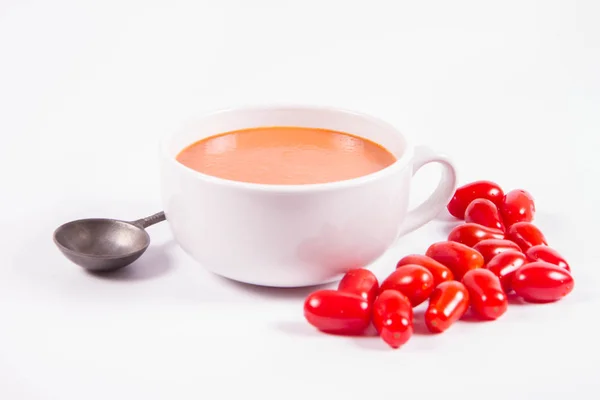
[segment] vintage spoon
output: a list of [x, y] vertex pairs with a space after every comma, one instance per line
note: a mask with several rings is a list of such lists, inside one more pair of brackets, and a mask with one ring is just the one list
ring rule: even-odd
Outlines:
[[85, 219], [72, 221], [62, 225], [55, 230], [53, 237], [55, 243], [64, 255], [74, 263], [92, 272], [107, 272], [117, 270], [130, 264], [140, 257], [150, 244], [150, 237], [144, 229], [166, 219], [164, 212], [160, 212], [151, 216], [130, 222], [111, 219]]

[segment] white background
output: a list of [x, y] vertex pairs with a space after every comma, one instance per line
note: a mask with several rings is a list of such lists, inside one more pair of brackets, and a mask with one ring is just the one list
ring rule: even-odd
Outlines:
[[[0, 399], [145, 399], [297, 398], [366, 399], [422, 397], [462, 394], [463, 398], [560, 399], [577, 391], [577, 398], [598, 398], [600, 367], [597, 321], [600, 307], [598, 237], [600, 114], [600, 3], [596, 1], [333, 1], [329, 0], [57, 1], [1, 0], [0, 5], [0, 305]], [[309, 290], [262, 289], [234, 283], [209, 274], [184, 254], [172, 240], [166, 223], [150, 228], [153, 245], [137, 263], [110, 278], [93, 278], [65, 260], [51, 242], [52, 230], [69, 219], [95, 216], [134, 219], [159, 211], [157, 140], [190, 115], [226, 106], [269, 102], [293, 102], [339, 106], [374, 114], [396, 125], [415, 143], [430, 144], [455, 158], [462, 183], [477, 179], [494, 179], [506, 189], [525, 188], [537, 198], [537, 222], [552, 245], [570, 260], [577, 286], [571, 295], [557, 304], [530, 306], [511, 305], [506, 315], [492, 323], [460, 322], [440, 336], [423, 335], [422, 325], [404, 348], [393, 351], [377, 338], [340, 338], [317, 333], [302, 318], [302, 302]], [[381, 279], [392, 271], [396, 259], [444, 238], [453, 223], [444, 215], [411, 235], [372, 268]], [[416, 176], [413, 202], [418, 202], [432, 189], [438, 172], [432, 166]]]

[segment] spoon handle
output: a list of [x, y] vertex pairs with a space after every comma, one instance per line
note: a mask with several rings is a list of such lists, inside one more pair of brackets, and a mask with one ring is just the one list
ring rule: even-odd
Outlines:
[[141, 228], [146, 228], [157, 223], [164, 221], [166, 218], [165, 214], [162, 211], [147, 217], [131, 222], [134, 224], [143, 227]]

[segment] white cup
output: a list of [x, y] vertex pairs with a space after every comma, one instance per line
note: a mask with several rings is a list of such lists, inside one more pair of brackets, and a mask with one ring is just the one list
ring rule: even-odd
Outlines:
[[[401, 235], [416, 229], [432, 219], [447, 204], [456, 187], [456, 171], [450, 159], [423, 146], [411, 147], [401, 133], [389, 124], [371, 116], [341, 109], [307, 106], [267, 106], [230, 109], [216, 112], [198, 118], [164, 140], [161, 151], [161, 179], [164, 210], [175, 239], [189, 255], [213, 273], [241, 282], [274, 287], [296, 287], [320, 284], [336, 280], [349, 269], [367, 266], [389, 249]], [[380, 171], [354, 179], [330, 183], [299, 185], [270, 185], [231, 181], [199, 173], [178, 162], [175, 157], [185, 147], [199, 140], [219, 133], [260, 126], [290, 126], [322, 128], [350, 133], [379, 143], [396, 156], [396, 162]], [[408, 212], [411, 178], [418, 169], [431, 162], [442, 164], [443, 173], [437, 188], [428, 199], [413, 210]]]

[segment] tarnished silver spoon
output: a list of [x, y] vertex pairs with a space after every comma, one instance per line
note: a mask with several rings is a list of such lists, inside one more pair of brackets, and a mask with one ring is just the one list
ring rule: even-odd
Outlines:
[[165, 220], [165, 212], [160, 212], [151, 216], [134, 221], [123, 221], [112, 219], [85, 219], [72, 221], [62, 225], [55, 230], [53, 237], [55, 243], [63, 254], [74, 263], [92, 272], [109, 272], [125, 267], [139, 258], [145, 251], [150, 243], [150, 238], [145, 228]]

